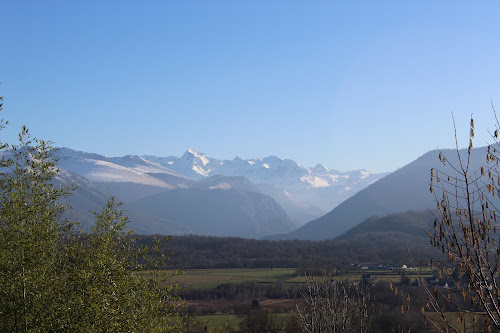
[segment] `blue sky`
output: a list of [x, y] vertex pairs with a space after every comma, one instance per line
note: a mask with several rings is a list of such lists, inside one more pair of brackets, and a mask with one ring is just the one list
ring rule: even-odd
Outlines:
[[19, 1], [3, 0], [0, 13], [0, 94], [5, 98], [3, 116], [13, 124], [2, 133], [2, 140], [11, 141], [20, 126], [25, 123], [35, 136], [54, 141], [56, 145], [113, 156], [130, 154], [181, 155], [189, 146], [216, 158], [231, 159], [235, 156], [250, 158], [278, 155], [311, 167], [320, 162], [331, 168], [344, 171], [362, 168], [377, 172], [396, 170], [431, 149], [452, 147], [454, 143], [451, 111], [455, 116], [461, 142], [467, 141], [469, 115], [475, 114], [477, 145], [488, 142], [488, 130], [494, 129], [491, 101], [500, 105], [500, 3], [492, 1], [192, 1]]

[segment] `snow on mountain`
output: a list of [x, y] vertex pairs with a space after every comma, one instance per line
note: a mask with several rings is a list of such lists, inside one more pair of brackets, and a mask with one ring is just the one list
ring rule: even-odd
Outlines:
[[214, 174], [213, 167], [220, 164], [220, 161], [208, 157], [202, 153], [200, 153], [190, 147], [180, 158], [176, 157], [158, 157], [146, 155], [144, 158], [157, 163], [177, 172], [180, 174], [190, 178], [199, 180]]
[[275, 156], [246, 160], [236, 157], [232, 160], [220, 160], [210, 157], [190, 147], [181, 157], [165, 157], [143, 156], [149, 160], [153, 161], [185, 176], [195, 179], [201, 179], [218, 174], [226, 176], [242, 176], [257, 184], [269, 184], [286, 190], [298, 198], [325, 211], [329, 211], [344, 200], [387, 174], [374, 174], [364, 170], [358, 170], [346, 172], [341, 172], [328, 168], [320, 163], [313, 167], [305, 167], [290, 159], [285, 159]]
[[107, 158], [107, 161], [133, 170], [138, 172], [145, 173], [158, 173], [170, 175], [182, 178], [187, 178], [179, 173], [173, 171], [166, 167], [160, 164], [151, 161], [143, 157], [138, 156], [134, 155], [127, 155], [122, 157], [115, 157]]
[[330, 171], [327, 167], [322, 164], [318, 163], [320, 164], [318, 164], [313, 168], [311, 168], [315, 171], [320, 172], [328, 172]]
[[70, 158], [81, 159], [104, 160], [108, 159], [105, 156], [98, 154], [79, 151], [64, 147], [60, 148], [59, 147], [55, 153], [54, 152], [54, 157], [58, 158], [59, 159], [63, 158], [66, 159]]
[[119, 183], [123, 182], [140, 184], [169, 189], [174, 187], [169, 184], [156, 177], [151, 176], [146, 173], [165, 173], [171, 175], [176, 175], [183, 177], [163, 166], [152, 162], [137, 156], [129, 156], [109, 158], [102, 155], [77, 151], [67, 148], [60, 148], [54, 155], [58, 160], [58, 168], [65, 170], [86, 178], [95, 183]]
[[282, 159], [276, 156], [246, 160], [236, 157], [232, 160], [219, 160], [208, 157], [204, 154], [190, 148], [184, 154], [181, 158], [167, 157], [169, 158], [155, 158], [151, 156], [146, 157], [152, 160], [156, 160], [159, 164], [168, 165], [169, 168], [187, 176], [195, 177], [199, 179], [217, 174], [229, 176], [243, 176], [255, 183], [265, 183], [275, 185], [286, 189], [289, 188], [301, 187], [304, 189], [334, 186], [340, 183], [347, 182], [359, 182], [373, 174], [365, 170], [352, 171], [343, 173], [335, 170], [331, 170], [323, 165], [319, 164], [312, 168], [305, 167], [290, 159]]
[[54, 156], [58, 159], [60, 168], [86, 178], [97, 184], [105, 191], [116, 196], [123, 201], [128, 202], [168, 190], [179, 188], [195, 188], [204, 187], [204, 181], [216, 175], [234, 178], [221, 181], [210, 180], [212, 189], [229, 189], [236, 185], [234, 177], [243, 177], [256, 187], [247, 186], [247, 190], [269, 194], [281, 204], [299, 226], [331, 210], [345, 200], [385, 175], [371, 173], [365, 170], [357, 170], [346, 172], [340, 172], [320, 164], [313, 167], [305, 167], [290, 159], [283, 159], [277, 156], [272, 156], [245, 160], [239, 157], [229, 160], [221, 160], [210, 157], [192, 148], [188, 149], [181, 157], [165, 157], [129, 155], [121, 157], [107, 157], [102, 155], [78, 151], [67, 148], [60, 148]]

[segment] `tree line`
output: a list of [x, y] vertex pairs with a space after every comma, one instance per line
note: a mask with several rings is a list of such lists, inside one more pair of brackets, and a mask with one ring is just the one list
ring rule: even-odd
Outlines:
[[[175, 253], [169, 260], [169, 266], [182, 269], [233, 268], [294, 268], [310, 266], [313, 262], [320, 262], [324, 265], [329, 264], [333, 266], [350, 268], [351, 264], [370, 263], [385, 263], [395, 265], [400, 265], [408, 263], [408, 246], [392, 242], [390, 238], [383, 240], [329, 240], [323, 241], [283, 240], [277, 241], [248, 239], [232, 237], [222, 237], [191, 235], [176, 236], [166, 243], [164, 250]], [[426, 243], [418, 242], [410, 245], [412, 255], [416, 258], [426, 258], [432, 251]], [[154, 236], [139, 235], [141, 244], [150, 245]], [[160, 238], [167, 236], [156, 236]]]

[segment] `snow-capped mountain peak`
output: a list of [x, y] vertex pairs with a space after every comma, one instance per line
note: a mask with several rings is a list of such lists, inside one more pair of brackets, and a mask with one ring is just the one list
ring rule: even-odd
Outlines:
[[[207, 177], [211, 175], [212, 164], [218, 165], [220, 161], [218, 161], [208, 157], [204, 154], [192, 148], [188, 148], [181, 158], [177, 158], [173, 157], [168, 158], [168, 167], [173, 169], [178, 172], [188, 177], [195, 179], [201, 179]], [[161, 162], [163, 165], [166, 165]]]
[[[319, 205], [323, 210], [330, 210], [345, 198], [344, 194], [341, 200], [327, 200], [329, 202], [322, 206], [321, 201], [325, 201], [322, 197], [305, 198], [313, 194], [315, 189], [324, 193], [325, 189], [350, 193], [347, 197], [351, 195], [385, 175], [386, 174], [373, 174], [366, 171], [340, 172], [329, 168], [319, 163], [313, 168], [304, 167], [292, 159], [286, 159], [273, 155], [264, 158], [248, 159], [242, 159], [237, 156], [231, 160], [220, 160], [210, 157], [190, 147], [181, 158], [173, 157], [147, 157], [187, 177], [200, 180], [218, 174], [231, 177], [238, 176], [245, 177], [255, 184], [269, 184], [286, 190], [296, 196]], [[323, 196], [318, 191], [318, 196]]]
[[314, 171], [321, 172], [328, 172], [331, 170], [327, 168], [327, 167], [320, 163], [318, 163], [313, 169]]

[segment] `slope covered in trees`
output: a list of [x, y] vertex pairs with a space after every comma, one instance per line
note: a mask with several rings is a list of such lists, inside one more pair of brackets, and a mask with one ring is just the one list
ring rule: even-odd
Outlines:
[[[394, 214], [382, 217], [371, 217], [347, 233], [336, 239], [321, 241], [293, 240], [281, 240], [277, 241], [248, 239], [229, 237], [216, 237], [192, 235], [188, 236], [176, 236], [165, 245], [167, 249], [174, 252], [175, 256], [171, 258], [170, 263], [173, 267], [182, 268], [250, 268], [303, 267], [315, 262], [320, 262], [347, 267], [352, 264], [367, 263], [386, 263], [396, 265], [408, 263], [408, 248], [414, 258], [425, 258], [430, 254], [440, 253], [429, 244], [427, 231], [433, 227], [434, 216], [429, 212], [408, 211], [400, 214]], [[140, 241], [146, 244], [151, 241], [152, 236], [142, 236]]]

